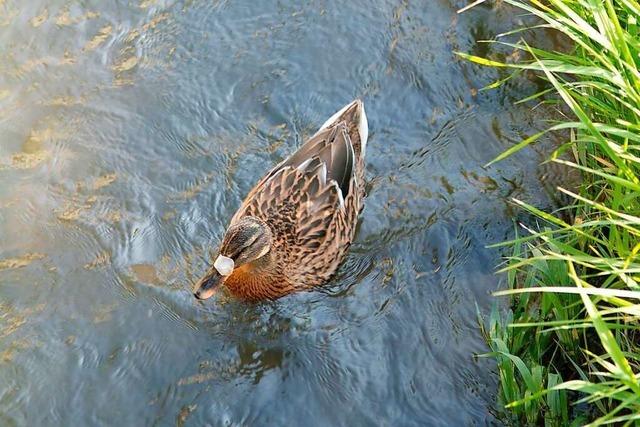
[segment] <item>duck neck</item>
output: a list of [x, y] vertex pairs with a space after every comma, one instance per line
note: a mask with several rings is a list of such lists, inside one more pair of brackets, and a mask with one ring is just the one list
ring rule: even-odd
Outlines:
[[271, 252], [262, 257], [249, 263], [237, 267], [224, 283], [234, 295], [251, 299], [274, 298], [278, 295], [272, 295], [278, 283], [283, 282], [282, 270], [275, 264], [273, 256]]
[[276, 265], [275, 258], [272, 251], [269, 251], [268, 253], [261, 257], [240, 267], [245, 267], [246, 271], [258, 276], [271, 276], [275, 274], [278, 270], [278, 266]]

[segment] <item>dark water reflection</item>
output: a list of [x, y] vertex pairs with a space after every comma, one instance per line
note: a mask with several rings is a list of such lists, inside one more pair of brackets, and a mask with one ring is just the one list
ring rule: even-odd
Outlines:
[[[501, 279], [492, 274], [501, 254], [484, 246], [512, 235], [512, 213], [506, 201], [515, 196], [544, 205], [535, 152], [529, 151], [488, 169], [482, 166], [506, 147], [543, 125], [528, 106], [511, 107], [513, 99], [533, 90], [523, 78], [498, 91], [476, 92], [498, 74], [455, 60], [452, 50], [479, 51], [475, 40], [512, 27], [516, 16], [501, 5], [456, 15], [464, 1], [161, 1], [0, 0], [0, 425], [16, 425], [463, 425], [491, 423], [497, 383], [491, 361], [473, 361], [472, 354], [486, 350], [476, 325], [476, 305], [487, 313]], [[294, 295], [273, 303], [246, 305], [223, 294], [203, 305], [192, 298], [190, 288], [244, 194], [271, 165], [285, 157], [336, 109], [357, 96], [365, 99], [371, 130], [368, 154], [369, 193], [357, 240], [338, 278], [324, 291]]]

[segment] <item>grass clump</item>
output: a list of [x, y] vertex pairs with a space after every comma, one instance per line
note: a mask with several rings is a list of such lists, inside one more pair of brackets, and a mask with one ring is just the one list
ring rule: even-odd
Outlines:
[[[511, 70], [515, 73], [532, 72], [547, 82], [547, 89], [523, 101], [557, 103], [564, 120], [508, 149], [493, 161], [498, 161], [534, 142], [547, 132], [563, 130], [569, 139], [552, 153], [549, 160], [579, 170], [582, 182], [578, 190], [557, 188], [572, 201], [559, 213], [544, 212], [520, 200], [513, 202], [539, 219], [537, 226], [523, 226], [525, 231], [512, 241], [501, 244], [512, 246], [513, 252], [502, 270], [507, 273], [510, 289], [496, 293], [510, 297], [511, 311], [507, 316], [493, 312], [484, 332], [497, 362], [500, 379], [500, 399], [513, 423], [533, 425], [640, 425], [640, 49], [640, 4], [635, 0], [501, 0], [538, 18], [535, 28], [560, 32], [573, 43], [569, 53], [532, 46], [521, 40], [516, 43], [503, 42], [501, 36], [491, 42], [524, 52], [523, 60], [511, 63], [459, 53], [462, 57], [479, 64]], [[507, 77], [487, 87], [498, 87]], [[509, 36], [528, 29], [513, 30]]]

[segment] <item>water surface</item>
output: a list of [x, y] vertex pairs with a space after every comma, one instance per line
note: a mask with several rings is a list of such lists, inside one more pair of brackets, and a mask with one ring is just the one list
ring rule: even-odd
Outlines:
[[[532, 92], [530, 81], [518, 78], [499, 91], [477, 91], [499, 75], [455, 59], [454, 50], [491, 54], [475, 41], [512, 27], [519, 18], [500, 4], [457, 15], [465, 1], [203, 1], [0, 0], [0, 407], [0, 425], [75, 425], [484, 425], [494, 423], [497, 382], [492, 361], [472, 357], [487, 350], [477, 329], [476, 306], [486, 314], [495, 300], [489, 293], [504, 283], [493, 273], [502, 253], [485, 246], [513, 235], [513, 210], [507, 201], [514, 196], [542, 205], [547, 204], [540, 180], [539, 155], [530, 149], [489, 169], [482, 166], [504, 149], [542, 126], [540, 114], [526, 106], [512, 107], [513, 99]], [[276, 302], [251, 305], [234, 300], [224, 293], [205, 303], [196, 302], [189, 292], [247, 190], [272, 166], [301, 144], [331, 113], [357, 96], [364, 100], [369, 117], [368, 196], [355, 244], [337, 278], [322, 291], [293, 295]]]

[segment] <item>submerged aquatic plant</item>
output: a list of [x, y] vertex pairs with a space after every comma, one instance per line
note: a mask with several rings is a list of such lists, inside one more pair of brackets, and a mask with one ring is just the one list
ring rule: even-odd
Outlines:
[[[511, 312], [505, 316], [494, 311], [483, 331], [497, 361], [501, 387], [500, 399], [514, 423], [557, 425], [634, 425], [640, 422], [640, 6], [637, 0], [501, 0], [538, 19], [533, 27], [519, 28], [490, 42], [526, 54], [516, 63], [458, 53], [462, 57], [479, 64], [511, 70], [510, 75], [487, 87], [497, 87], [519, 72], [532, 72], [547, 82], [547, 88], [523, 101], [558, 104], [565, 119], [511, 147], [491, 162], [498, 161], [533, 143], [549, 131], [564, 131], [569, 140], [551, 153], [549, 160], [577, 170], [582, 180], [579, 190], [557, 189], [572, 201], [559, 212], [548, 213], [517, 199], [513, 202], [539, 219], [537, 227], [523, 226], [526, 233], [499, 245], [513, 247], [513, 253], [500, 271], [507, 273], [510, 289], [495, 293], [510, 297]], [[567, 52], [527, 45], [524, 40], [514, 43], [503, 41], [505, 35], [511, 36], [533, 28], [558, 32], [570, 40], [573, 47]]]

